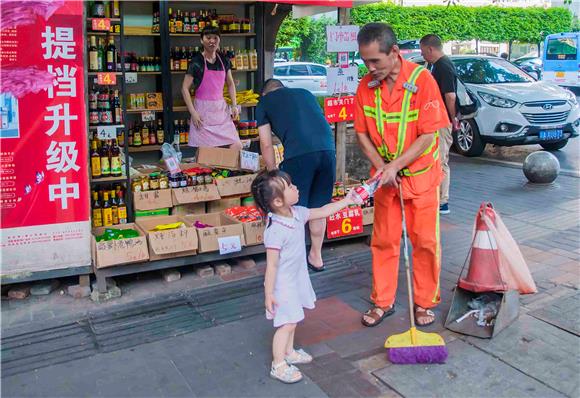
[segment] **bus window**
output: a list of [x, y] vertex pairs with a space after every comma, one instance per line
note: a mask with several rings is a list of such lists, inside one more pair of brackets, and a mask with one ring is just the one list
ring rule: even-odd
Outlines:
[[546, 55], [546, 60], [577, 60], [577, 51], [578, 51], [576, 39], [571, 37], [567, 37], [565, 38], [556, 38], [548, 40]]

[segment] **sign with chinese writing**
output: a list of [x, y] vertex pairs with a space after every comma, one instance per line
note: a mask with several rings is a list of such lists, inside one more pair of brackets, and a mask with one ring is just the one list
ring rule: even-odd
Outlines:
[[97, 84], [100, 85], [116, 85], [117, 81], [115, 72], [99, 72], [97, 75]]
[[348, 52], [339, 52], [337, 56], [338, 60], [338, 63], [339, 67], [344, 68], [348, 68], [349, 64], [348, 56]]
[[324, 110], [325, 116], [328, 122], [331, 123], [343, 122], [347, 121], [354, 120], [354, 110], [355, 96], [343, 96], [345, 97], [333, 98], [326, 98], [324, 102]]
[[95, 31], [110, 31], [110, 19], [106, 18], [95, 18], [91, 20], [92, 24], [92, 30]]
[[345, 68], [340, 68], [332, 67], [327, 69], [327, 92], [329, 95], [350, 93], [355, 93], [358, 86], [358, 67], [356, 66]]
[[242, 150], [240, 153], [240, 168], [245, 170], [258, 171], [259, 169], [259, 154], [255, 152], [246, 151]]
[[355, 25], [340, 25], [332, 26], [328, 25], [326, 30], [327, 36], [327, 52], [353, 52], [358, 51], [357, 37], [359, 30], [359, 26]]
[[359, 234], [363, 232], [363, 227], [362, 208], [358, 207], [348, 207], [334, 214], [327, 218], [327, 238], [330, 239]]
[[234, 236], [220, 237], [218, 239], [218, 243], [220, 255], [222, 255], [241, 251], [241, 240], [239, 234]]
[[[90, 265], [90, 215], [87, 161], [87, 136], [83, 54], [85, 43], [83, 32], [83, 2], [65, 0], [43, 8], [28, 2], [5, 2], [2, 7], [0, 62], [2, 73], [0, 147], [0, 245], [2, 253], [2, 275], [8, 275], [18, 272], [28, 272]], [[23, 16], [17, 19], [8, 18], [16, 6]]]

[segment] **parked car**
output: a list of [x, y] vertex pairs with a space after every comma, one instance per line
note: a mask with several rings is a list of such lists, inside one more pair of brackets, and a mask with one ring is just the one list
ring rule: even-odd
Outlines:
[[283, 82], [286, 87], [295, 88], [303, 88], [311, 92], [317, 96], [323, 96], [327, 94], [327, 66], [315, 63], [301, 62], [285, 62], [283, 63], [275, 63], [273, 77]]
[[[403, 58], [408, 59], [416, 56], [420, 56], [420, 39], [413, 39], [411, 40], [402, 40], [398, 41], [398, 45], [401, 54]], [[359, 51], [354, 52], [353, 63], [359, 66], [364, 66], [364, 61], [360, 57]]]
[[542, 59], [538, 57], [525, 57], [521, 57], [513, 61], [513, 65], [514, 64], [524, 71], [537, 80], [541, 80], [542, 76]]
[[[575, 95], [568, 90], [553, 84], [542, 81], [537, 81], [508, 61], [498, 57], [478, 55], [454, 55], [450, 57], [456, 68], [460, 80], [470, 92], [474, 94], [479, 106], [474, 117], [461, 120], [460, 130], [454, 133], [454, 148], [462, 155], [472, 157], [481, 155], [487, 143], [502, 146], [537, 144], [548, 150], [557, 150], [563, 148], [571, 137], [577, 137], [580, 133], [580, 109]], [[412, 57], [412, 61], [424, 65], [423, 57]]]
[[548, 35], [545, 40], [543, 55], [543, 79], [558, 85], [571, 88], [580, 93], [580, 32], [570, 32], [566, 33], [560, 33]]

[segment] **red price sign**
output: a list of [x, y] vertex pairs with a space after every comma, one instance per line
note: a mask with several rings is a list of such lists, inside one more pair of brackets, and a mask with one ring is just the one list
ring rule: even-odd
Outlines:
[[116, 74], [112, 72], [99, 72], [97, 75], [97, 84], [100, 85], [114, 85], [117, 83], [116, 78]]
[[327, 218], [327, 238], [332, 239], [340, 237], [359, 234], [363, 232], [363, 226], [362, 209], [357, 206], [355, 207], [348, 207], [334, 214]]
[[337, 98], [325, 98], [324, 108], [325, 116], [329, 123], [343, 122], [347, 121], [354, 120], [354, 110], [355, 96], [345, 96]]
[[95, 31], [110, 31], [110, 19], [106, 18], [95, 18], [93, 19], [92, 20], [92, 30]]

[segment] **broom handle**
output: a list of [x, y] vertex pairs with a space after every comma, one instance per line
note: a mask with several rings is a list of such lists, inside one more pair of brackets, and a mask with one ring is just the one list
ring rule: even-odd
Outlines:
[[399, 194], [401, 207], [402, 217], [402, 227], [403, 237], [404, 251], [404, 255], [406, 274], [408, 293], [409, 308], [411, 329], [415, 329], [414, 309], [413, 288], [412, 290], [411, 276], [409, 256], [408, 239], [406, 221], [405, 211], [402, 188], [402, 181], [399, 185]]

